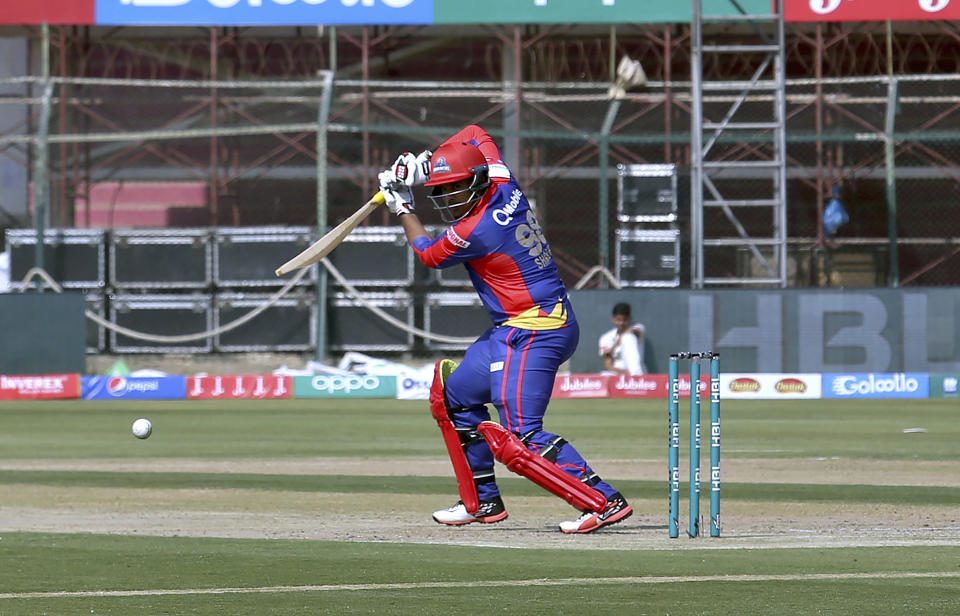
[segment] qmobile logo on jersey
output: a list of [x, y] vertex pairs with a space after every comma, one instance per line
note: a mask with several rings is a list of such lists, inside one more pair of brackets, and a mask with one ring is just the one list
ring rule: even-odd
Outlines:
[[920, 385], [918, 380], [901, 373], [891, 375], [887, 377], [879, 377], [871, 373], [864, 379], [860, 379], [854, 376], [843, 376], [835, 378], [833, 384], [833, 392], [837, 395], [842, 395], [888, 393], [902, 393], [915, 392], [919, 389]]
[[513, 214], [516, 210], [523, 195], [519, 189], [514, 189], [507, 204], [501, 208], [494, 210], [492, 214], [493, 218], [499, 225], [504, 226], [508, 225], [513, 219]]

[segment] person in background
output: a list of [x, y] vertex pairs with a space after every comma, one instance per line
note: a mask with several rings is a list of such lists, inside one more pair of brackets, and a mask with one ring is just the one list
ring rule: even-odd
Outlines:
[[[446, 358], [437, 362], [430, 394], [430, 410], [439, 427], [457, 480], [460, 502], [432, 514], [437, 523], [453, 526], [503, 521], [508, 515], [494, 476], [494, 459], [568, 502], [579, 511], [579, 517], [558, 524], [563, 533], [587, 533], [628, 518], [633, 510], [618, 490], [599, 478], [569, 441], [544, 429], [544, 418], [558, 368], [573, 354], [579, 340], [579, 325], [538, 219], [491, 136], [479, 126], [469, 125], [445, 141], [434, 152], [406, 153], [378, 177], [387, 207], [396, 215], [414, 252], [422, 263], [432, 269], [464, 265], [493, 325], [470, 346], [459, 364]], [[437, 237], [431, 239], [413, 209], [412, 186], [425, 185], [436, 210], [449, 227]], [[500, 423], [491, 422], [487, 403], [495, 406]]]
[[621, 302], [614, 305], [611, 318], [614, 327], [602, 335], [599, 340], [599, 353], [604, 363], [604, 372], [613, 374], [636, 375], [645, 374], [644, 355], [644, 346], [645, 326], [640, 323], [633, 323], [631, 317], [631, 308], [629, 304]]

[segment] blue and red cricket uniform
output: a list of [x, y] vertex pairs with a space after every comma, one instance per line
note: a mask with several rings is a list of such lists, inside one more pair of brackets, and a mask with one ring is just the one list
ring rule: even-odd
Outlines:
[[[432, 269], [462, 265], [467, 268], [471, 280], [494, 324], [467, 349], [463, 360], [446, 381], [445, 390], [454, 426], [473, 428], [490, 417], [486, 404], [491, 403], [499, 410], [500, 424], [518, 435], [535, 452], [558, 447], [556, 463], [573, 476], [584, 480], [609, 498], [617, 491], [596, 477], [581, 455], [568, 443], [543, 429], [543, 420], [558, 369], [573, 353], [579, 340], [579, 326], [540, 225], [527, 200], [501, 156], [498, 146], [482, 128], [469, 125], [446, 142], [468, 142], [478, 147], [488, 162], [491, 186], [469, 215], [453, 224], [439, 238], [418, 237], [412, 246], [420, 261]], [[491, 481], [478, 482], [478, 497], [485, 501], [500, 495], [493, 478], [494, 456], [482, 439], [466, 448], [466, 458], [476, 477], [489, 468]]]

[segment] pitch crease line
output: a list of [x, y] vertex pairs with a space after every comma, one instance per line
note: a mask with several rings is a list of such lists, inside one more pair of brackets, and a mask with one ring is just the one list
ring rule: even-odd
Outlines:
[[960, 578], [960, 571], [933, 572], [818, 573], [802, 574], [679, 576], [623, 577], [469, 581], [349, 584], [216, 588], [95, 591], [61, 591], [14, 593], [0, 593], [0, 599], [19, 599], [77, 597], [112, 597], [274, 593], [385, 590], [409, 590], [452, 587], [471, 588], [600, 584], [656, 584], [702, 582], [750, 582], [781, 581], [895, 579], [941, 578]]

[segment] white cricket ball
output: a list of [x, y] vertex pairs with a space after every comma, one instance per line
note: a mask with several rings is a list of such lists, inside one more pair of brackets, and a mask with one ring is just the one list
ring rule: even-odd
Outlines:
[[140, 418], [135, 421], [132, 426], [132, 431], [134, 436], [140, 439], [146, 439], [152, 434], [152, 424], [147, 418]]

